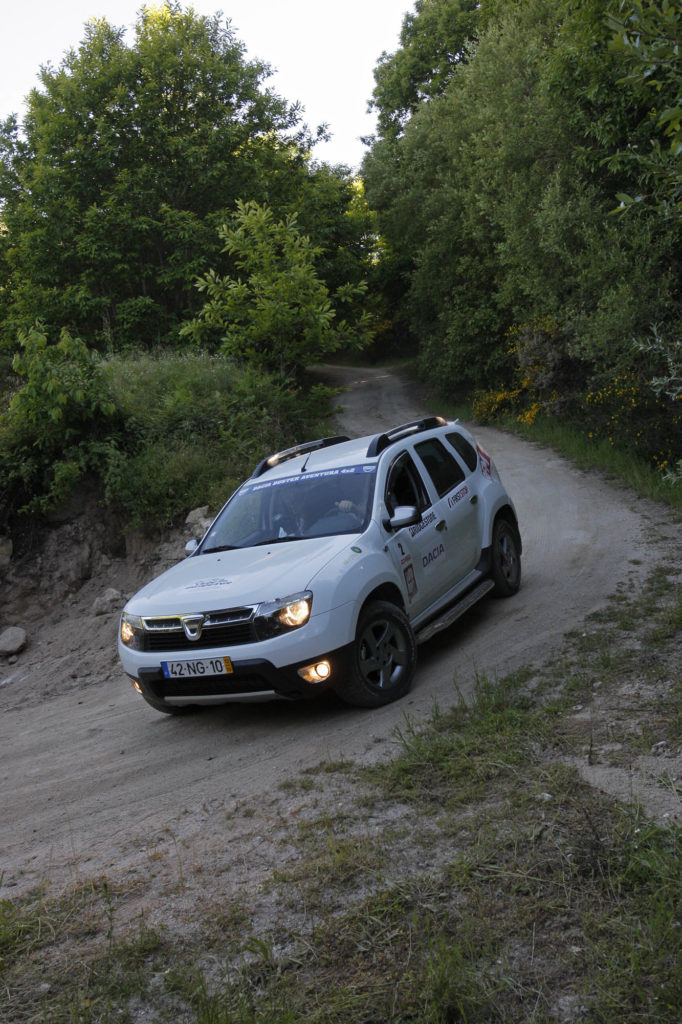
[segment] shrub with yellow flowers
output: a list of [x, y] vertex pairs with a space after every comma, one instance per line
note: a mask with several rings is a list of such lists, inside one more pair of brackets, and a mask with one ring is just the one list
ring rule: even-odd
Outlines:
[[[636, 345], [624, 353], [619, 366], [599, 367], [571, 353], [576, 350], [570, 328], [546, 315], [511, 327], [507, 330], [510, 384], [506, 387], [476, 392], [473, 399], [473, 415], [482, 423], [511, 418], [526, 426], [532, 425], [541, 413], [571, 422], [595, 441], [607, 440], [614, 447], [630, 450], [653, 464], [670, 478], [682, 473], [682, 391], [679, 374], [671, 376], [670, 345], [664, 350], [653, 343]], [[662, 366], [668, 368], [668, 377], [655, 376]]]
[[610, 378], [602, 376], [585, 395], [583, 429], [589, 437], [608, 440], [611, 445], [621, 448], [629, 447], [639, 455], [653, 462], [663, 473], [676, 463], [682, 452], [682, 402], [674, 402], [656, 394], [650, 383], [633, 369], [617, 372]]
[[487, 422], [505, 416], [513, 416], [520, 423], [531, 426], [541, 412], [570, 416], [580, 404], [580, 393], [586, 381], [585, 367], [577, 360], [569, 356], [566, 329], [550, 316], [536, 317], [524, 324], [514, 324], [507, 330], [511, 383], [508, 388], [476, 392], [473, 401], [473, 413], [480, 422]]

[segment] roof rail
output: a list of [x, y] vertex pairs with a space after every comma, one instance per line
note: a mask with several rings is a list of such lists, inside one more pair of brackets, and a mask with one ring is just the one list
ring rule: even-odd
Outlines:
[[398, 426], [384, 433], [376, 435], [371, 441], [367, 451], [367, 457], [374, 457], [391, 445], [413, 434], [446, 425], [448, 421], [439, 416], [430, 416]]
[[260, 461], [251, 475], [251, 479], [258, 477], [270, 469], [288, 460], [304, 454], [350, 440], [346, 435], [338, 435], [300, 444], [265, 458]]

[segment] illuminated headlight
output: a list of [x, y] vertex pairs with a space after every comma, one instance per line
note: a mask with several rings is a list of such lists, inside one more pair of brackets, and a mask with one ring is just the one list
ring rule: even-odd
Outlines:
[[142, 618], [124, 611], [121, 617], [120, 626], [120, 637], [123, 644], [130, 648], [139, 649], [140, 645], [140, 635], [144, 630], [144, 624]]
[[254, 620], [255, 629], [259, 639], [267, 639], [304, 626], [310, 618], [313, 596], [311, 592], [306, 591], [269, 602], [263, 603], [258, 607]]

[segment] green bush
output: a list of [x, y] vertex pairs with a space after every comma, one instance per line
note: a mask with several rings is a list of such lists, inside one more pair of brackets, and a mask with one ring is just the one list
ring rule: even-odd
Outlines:
[[21, 338], [22, 352], [15, 360], [15, 371], [26, 380], [0, 416], [0, 525], [15, 522], [20, 511], [47, 512], [63, 503], [86, 474], [98, 481], [106, 507], [120, 516], [125, 526], [165, 527], [181, 519], [193, 507], [207, 504], [215, 511], [263, 455], [324, 432], [329, 392], [319, 386], [307, 391], [284, 380], [239, 365], [221, 356], [169, 353], [116, 356], [105, 362], [65, 331], [54, 345], [38, 327]]
[[307, 392], [281, 379], [234, 363], [225, 357], [200, 354], [165, 353], [157, 356], [143, 354], [110, 360], [106, 375], [125, 428], [117, 459], [109, 462], [104, 480], [107, 506], [121, 513], [131, 525], [167, 525], [184, 516], [193, 507], [208, 504], [214, 512], [263, 455], [324, 431], [322, 421], [328, 409], [328, 392], [319, 386]]
[[99, 357], [81, 340], [62, 330], [58, 343], [51, 343], [41, 325], [37, 324], [33, 329], [19, 334], [20, 349], [13, 361], [13, 370], [24, 382], [10, 399], [7, 408], [0, 413], [0, 524], [6, 523], [12, 513], [21, 510], [44, 512], [58, 505], [67, 498], [79, 480], [88, 472], [103, 473], [115, 452], [118, 419], [116, 410]]

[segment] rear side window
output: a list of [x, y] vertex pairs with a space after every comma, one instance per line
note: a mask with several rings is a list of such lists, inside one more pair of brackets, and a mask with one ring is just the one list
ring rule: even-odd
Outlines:
[[464, 480], [464, 473], [454, 457], [436, 437], [416, 444], [415, 448], [427, 471], [440, 497], [443, 496]]
[[448, 441], [460, 456], [471, 471], [476, 469], [478, 462], [477, 454], [475, 449], [461, 434], [452, 432], [446, 435]]

